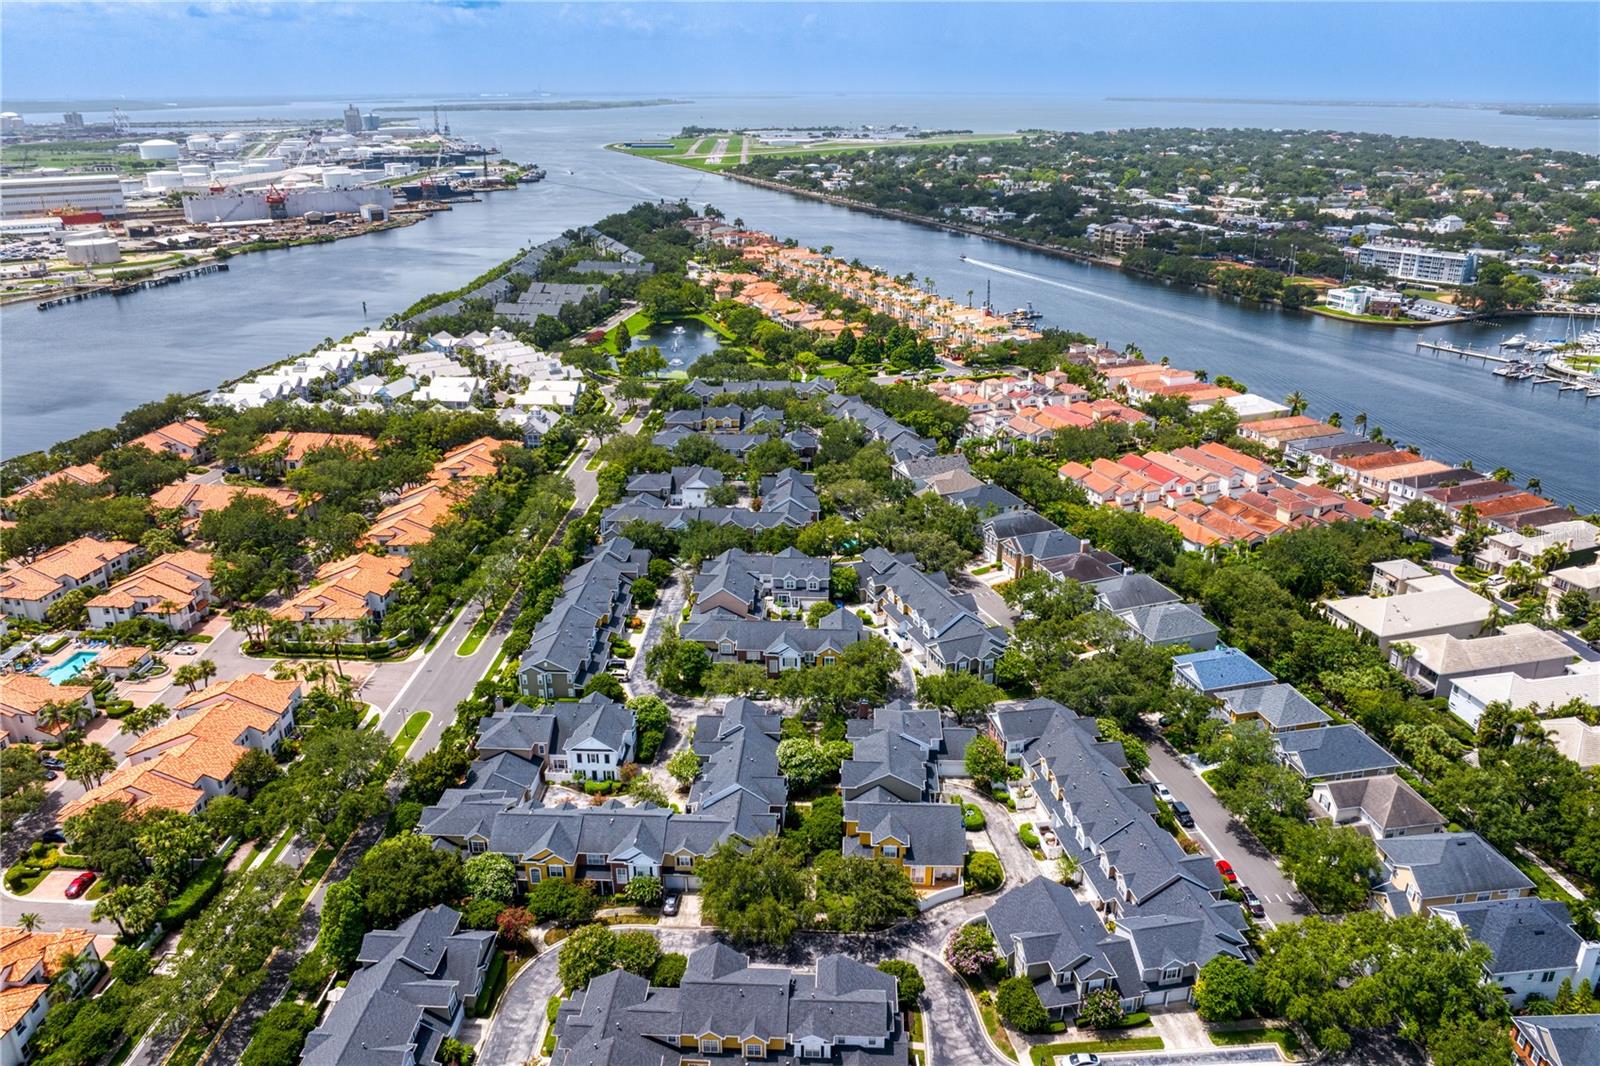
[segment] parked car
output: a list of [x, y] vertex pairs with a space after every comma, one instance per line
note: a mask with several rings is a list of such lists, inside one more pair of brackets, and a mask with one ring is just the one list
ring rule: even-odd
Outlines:
[[629, 667], [625, 660], [618, 658], [612, 658], [608, 660], [607, 670], [625, 670]]
[[54, 770], [64, 770], [64, 763], [59, 759], [50, 755], [41, 755], [40, 760], [41, 764], [47, 769]]
[[1168, 787], [1160, 781], [1155, 781], [1151, 786], [1154, 793], [1159, 799], [1169, 804], [1176, 803], [1175, 798]]
[[1244, 906], [1253, 917], [1260, 918], [1265, 918], [1264, 904], [1249, 886], [1240, 886], [1240, 891], [1244, 898]]
[[1230, 862], [1224, 859], [1219, 859], [1215, 861], [1216, 868], [1219, 873], [1227, 883], [1232, 884], [1237, 883], [1237, 876], [1232, 867]]
[[670, 917], [678, 914], [680, 909], [681, 897], [676, 893], [670, 893], [664, 897], [661, 909], [662, 915]]
[[1066, 1057], [1067, 1066], [1099, 1066], [1100, 1060], [1098, 1054], [1088, 1053], [1074, 1053]]
[[44, 779], [48, 782], [57, 780], [59, 776], [58, 772], [54, 770], [46, 770], [44, 774]]
[[43, 843], [48, 843], [62, 844], [66, 842], [65, 834], [59, 829], [50, 829], [41, 834], [40, 839]]
[[84, 871], [72, 880], [65, 890], [64, 894], [67, 899], [76, 899], [83, 895], [97, 879], [97, 874], [93, 871]]
[[1196, 827], [1192, 813], [1185, 803], [1181, 801], [1172, 801], [1171, 808], [1174, 816], [1179, 825], [1187, 829]]

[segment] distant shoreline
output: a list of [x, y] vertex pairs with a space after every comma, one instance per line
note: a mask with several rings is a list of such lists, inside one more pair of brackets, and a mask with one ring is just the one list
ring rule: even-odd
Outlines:
[[1342, 107], [1375, 108], [1429, 108], [1471, 110], [1489, 110], [1508, 115], [1567, 120], [1591, 120], [1600, 118], [1600, 109], [1591, 104], [1577, 103], [1557, 104], [1427, 101], [1338, 100], [1176, 96], [1106, 96], [1105, 100], [1111, 102], [1223, 104], [1263, 106]]

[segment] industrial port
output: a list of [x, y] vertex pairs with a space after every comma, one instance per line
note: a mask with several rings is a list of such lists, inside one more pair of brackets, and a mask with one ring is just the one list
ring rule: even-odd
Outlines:
[[80, 113], [68, 112], [59, 123], [30, 123], [11, 111], [0, 115], [0, 303], [34, 301], [42, 311], [97, 294], [124, 295], [223, 268], [232, 255], [337, 240], [420, 222], [433, 213], [544, 178], [538, 166], [514, 164], [489, 147], [453, 134], [435, 111], [428, 127], [409, 117], [385, 118], [351, 105], [337, 121], [294, 126], [268, 122], [222, 131], [176, 132], [137, 127], [117, 109], [105, 123], [86, 123]]

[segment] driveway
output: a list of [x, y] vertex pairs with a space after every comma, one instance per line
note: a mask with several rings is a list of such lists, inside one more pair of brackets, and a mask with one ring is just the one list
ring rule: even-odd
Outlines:
[[1263, 901], [1267, 917], [1274, 924], [1293, 921], [1312, 913], [1310, 906], [1278, 867], [1274, 858], [1243, 824], [1228, 811], [1201, 778], [1178, 758], [1177, 754], [1166, 742], [1148, 734], [1144, 736], [1153, 774], [1171, 790], [1174, 796], [1188, 806], [1197, 824], [1191, 833], [1201, 839], [1210, 855], [1228, 859], [1242, 883], [1251, 887]]
[[1046, 872], [1043, 865], [1021, 841], [1017, 831], [1020, 819], [1030, 821], [1047, 820], [1041, 808], [1013, 815], [1004, 805], [966, 786], [951, 786], [951, 790], [979, 807], [985, 817], [988, 838], [1006, 872], [1008, 888], [1030, 881]]
[[1017, 615], [993, 587], [982, 579], [963, 572], [955, 576], [953, 583], [959, 593], [968, 594], [972, 596], [981, 615], [991, 624], [1003, 626], [1009, 630], [1014, 627]]

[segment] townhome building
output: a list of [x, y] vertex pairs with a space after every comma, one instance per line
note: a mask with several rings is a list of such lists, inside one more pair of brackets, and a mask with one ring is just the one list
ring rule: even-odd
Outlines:
[[273, 616], [317, 629], [340, 624], [351, 627], [351, 639], [358, 639], [376, 627], [393, 604], [400, 583], [409, 578], [412, 569], [409, 558], [398, 555], [375, 555], [363, 552], [328, 562], [318, 568], [313, 584], [293, 595], [272, 611]]
[[1516, 866], [1474, 832], [1441, 832], [1378, 839], [1377, 845], [1386, 878], [1375, 891], [1379, 907], [1392, 917], [1407, 914], [1428, 915], [1437, 907], [1483, 901], [1516, 899], [1532, 895], [1533, 884]]
[[150, 495], [151, 507], [156, 511], [179, 510], [189, 522], [196, 522], [206, 513], [223, 510], [240, 497], [252, 497], [265, 500], [281, 508], [291, 517], [300, 512], [300, 495], [290, 489], [245, 485], [237, 485], [220, 482], [179, 482], [158, 489]]
[[777, 752], [783, 716], [741, 696], [729, 701], [720, 713], [697, 716], [692, 747], [701, 760], [699, 774], [691, 785], [685, 811], [728, 820], [736, 837], [751, 841], [781, 830], [788, 797], [787, 781], [778, 767]]
[[403, 1066], [436, 1062], [441, 1042], [458, 1035], [464, 1022], [482, 994], [495, 951], [495, 932], [461, 928], [461, 913], [442, 904], [413, 914], [394, 929], [367, 932], [357, 954], [358, 967], [319, 1025], [307, 1035], [300, 1057], [301, 1066], [338, 1066], [353, 1062], [392, 1063]]
[[695, 616], [681, 627], [679, 635], [684, 640], [699, 643], [711, 653], [714, 662], [749, 663], [763, 666], [773, 678], [785, 671], [836, 662], [847, 647], [868, 636], [864, 623], [851, 611], [840, 608], [820, 619], [814, 628], [804, 621], [745, 618], [731, 612], [719, 610]]
[[132, 619], [149, 619], [177, 631], [187, 631], [201, 622], [210, 609], [212, 590], [212, 561], [208, 554], [191, 549], [166, 554], [130, 572], [86, 604], [91, 627], [101, 629]]
[[1474, 728], [1490, 703], [1504, 702], [1515, 708], [1535, 707], [1547, 712], [1570, 706], [1600, 707], [1600, 667], [1593, 663], [1570, 663], [1565, 672], [1557, 676], [1530, 679], [1513, 672], [1483, 674], [1462, 678], [1453, 683], [1449, 697], [1449, 710]]
[[42, 497], [58, 486], [65, 485], [95, 486], [109, 478], [109, 473], [92, 462], [70, 466], [37, 478], [17, 489], [8, 496], [0, 500], [0, 517], [16, 519], [18, 507], [25, 501]]
[[765, 602], [770, 599], [777, 611], [804, 610], [829, 598], [831, 569], [829, 559], [811, 557], [791, 548], [775, 554], [755, 554], [736, 549], [730, 549], [704, 562], [694, 582], [694, 609], [697, 615], [725, 611], [743, 618], [757, 618], [766, 616]]
[[621, 632], [631, 611], [631, 586], [640, 571], [603, 552], [569, 572], [563, 583], [561, 593], [535, 628], [518, 664], [520, 690], [544, 700], [575, 699], [593, 676], [606, 670], [610, 659], [610, 638]]
[[260, 674], [247, 674], [189, 694], [175, 705], [173, 718], [138, 737], [126, 750], [126, 761], [99, 784], [62, 808], [62, 821], [106, 801], [126, 802], [135, 810], [157, 808], [189, 813], [199, 812], [216, 796], [237, 794], [232, 772], [249, 750], [274, 752], [294, 728], [295, 714], [302, 696], [298, 680], [277, 681]]
[[617, 969], [602, 975], [569, 996], [556, 1016], [554, 1062], [593, 1066], [633, 1066], [640, 1063], [740, 1061], [823, 1062], [863, 1066], [904, 1062], [908, 1051], [898, 1008], [898, 979], [867, 964], [839, 955], [822, 955], [812, 972], [751, 965], [748, 957], [723, 944], [710, 944], [691, 953], [678, 988], [653, 987], [646, 979]]
[[875, 548], [865, 552], [858, 568], [866, 598], [883, 614], [892, 642], [910, 653], [926, 671], [972, 673], [992, 681], [994, 668], [1009, 639], [1005, 628], [983, 622], [970, 595], [952, 593], [944, 573], [926, 574], [912, 561]]
[[33, 1053], [29, 1045], [52, 1005], [84, 992], [94, 983], [103, 968], [93, 934], [84, 928], [69, 928], [49, 932], [17, 926], [4, 926], [0, 928], [0, 1060], [9, 1066], [29, 1061]]
[[[556, 702], [536, 708], [520, 703], [482, 719], [475, 747], [479, 760], [512, 754], [537, 767], [536, 780], [573, 782], [617, 780], [622, 766], [631, 760], [637, 744], [634, 714], [623, 705], [599, 693], [592, 693], [574, 702]], [[507, 767], [499, 766], [496, 770], [508, 773]]]
[[1371, 638], [1386, 652], [1395, 643], [1412, 643], [1425, 636], [1448, 634], [1461, 639], [1471, 639], [1481, 633], [1493, 610], [1489, 601], [1459, 584], [1447, 574], [1407, 580], [1405, 590], [1397, 595], [1379, 596], [1364, 595], [1332, 599], [1324, 602], [1322, 611], [1334, 626], [1358, 630]]
[[1099, 990], [1111, 988], [1126, 1011], [1188, 1002], [1200, 967], [1219, 954], [1243, 960], [1249, 955], [1237, 906], [1205, 908], [1206, 913], [1189, 915], [1134, 916], [1118, 921], [1110, 932], [1102, 916], [1075, 896], [1071, 888], [1041, 876], [1006, 890], [983, 915], [1011, 975], [1029, 978], [1052, 1020], [1072, 1021], [1086, 997]]
[[81, 537], [31, 557], [14, 560], [0, 571], [0, 613], [35, 622], [43, 622], [49, 609], [68, 593], [80, 588], [105, 589], [116, 576], [126, 572], [139, 552], [139, 546], [131, 542]]
[[959, 889], [968, 850], [961, 806], [945, 802], [912, 802], [861, 800], [845, 801], [843, 853], [847, 856], [887, 859], [897, 863], [917, 890], [937, 893], [944, 889]]
[[1513, 1018], [1512, 1044], [1516, 1061], [1523, 1066], [1582, 1066], [1600, 1059], [1600, 1013], [1558, 1016], [1520, 1016]]
[[1448, 698], [1458, 681], [1477, 676], [1510, 673], [1529, 679], [1560, 677], [1576, 656], [1565, 642], [1540, 627], [1524, 622], [1504, 626], [1497, 634], [1462, 639], [1446, 632], [1419, 636], [1403, 649], [1391, 647], [1389, 660], [1425, 695]]
[[268, 433], [245, 458], [241, 465], [248, 471], [255, 474], [279, 475], [300, 468], [309, 457], [319, 452], [332, 450], [344, 454], [366, 456], [377, 452], [377, 443], [371, 437], [346, 433], [273, 431]]
[[88, 687], [55, 685], [47, 677], [30, 673], [10, 673], [0, 676], [0, 728], [6, 741], [13, 743], [55, 743], [67, 728], [66, 724], [50, 726], [40, 725], [38, 715], [47, 705], [65, 703], [82, 707], [82, 716], [87, 719], [95, 713], [93, 690]]
[[202, 460], [209, 454], [209, 444], [213, 431], [208, 424], [198, 419], [191, 418], [173, 422], [128, 441], [127, 447], [142, 447], [156, 454], [171, 454], [192, 463]]

